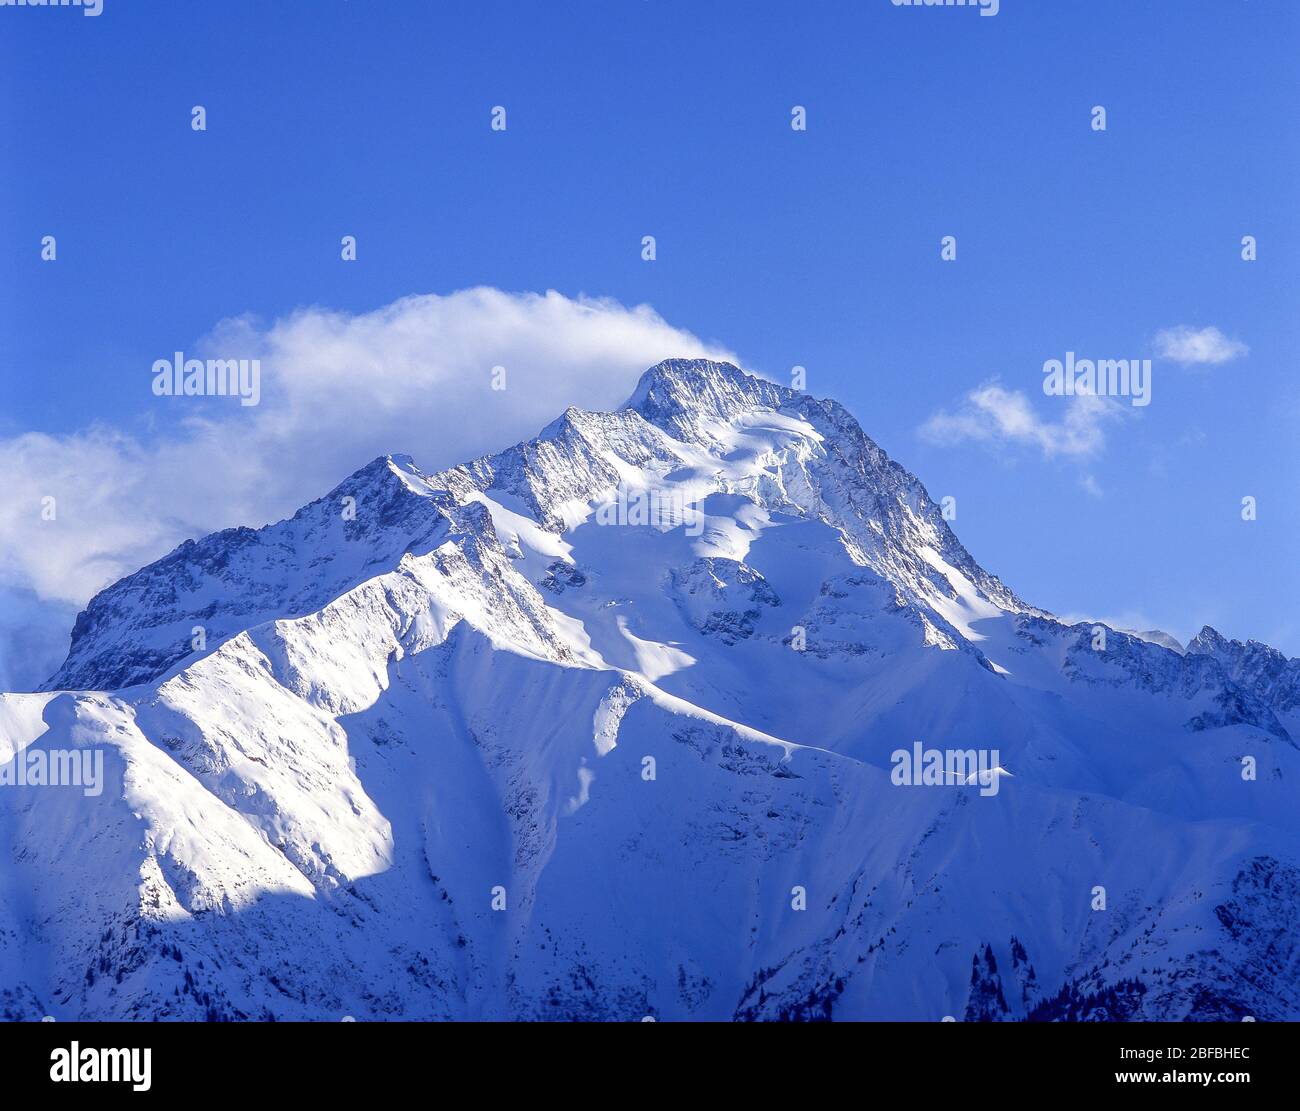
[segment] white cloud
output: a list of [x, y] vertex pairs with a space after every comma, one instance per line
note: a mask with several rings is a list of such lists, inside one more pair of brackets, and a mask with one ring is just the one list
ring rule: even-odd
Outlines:
[[1074, 395], [1064, 399], [1066, 406], [1064, 417], [1055, 423], [1037, 415], [1024, 392], [1007, 390], [995, 383], [988, 383], [968, 393], [961, 407], [954, 413], [941, 411], [931, 416], [921, 427], [920, 434], [930, 442], [945, 445], [967, 441], [995, 444], [1014, 444], [1036, 447], [1047, 457], [1088, 457], [1100, 452], [1105, 442], [1103, 423], [1119, 416], [1122, 410], [1113, 400], [1093, 395]]
[[1186, 644], [1194, 634], [1184, 630], [1181, 635], [1168, 631], [1173, 627], [1181, 627], [1179, 623], [1161, 622], [1140, 611], [1130, 609], [1108, 616], [1075, 612], [1060, 614], [1057, 618], [1066, 625], [1103, 625], [1111, 629], [1131, 634], [1149, 642], [1173, 648], [1182, 653]]
[[[311, 307], [263, 328], [250, 319], [224, 321], [187, 356], [262, 359], [261, 404], [244, 408], [231, 398], [157, 398], [142, 419], [142, 434], [98, 425], [64, 436], [29, 433], [0, 441], [0, 469], [7, 486], [0, 508], [0, 651], [23, 651], [4, 641], [31, 626], [31, 606], [15, 601], [31, 592], [40, 600], [60, 603], [57, 621], [66, 622], [66, 607], [83, 605], [95, 591], [167, 552], [183, 539], [234, 525], [259, 525], [291, 513], [373, 458], [391, 452], [407, 452], [427, 471], [454, 464], [531, 437], [569, 405], [609, 409], [625, 400], [642, 370], [667, 356], [736, 358], [669, 324], [647, 306], [629, 308], [613, 301], [476, 288], [449, 294], [410, 297], [361, 316]], [[491, 389], [493, 366], [506, 369], [506, 390]], [[42, 498], [55, 497], [55, 520], [42, 520]], [[47, 633], [36, 630], [23, 642], [48, 647]], [[150, 367], [140, 367], [143, 392], [151, 381]]]
[[1230, 339], [1214, 326], [1199, 328], [1184, 325], [1162, 330], [1155, 337], [1156, 350], [1160, 356], [1186, 365], [1221, 364], [1248, 353], [1249, 349], [1244, 343]]

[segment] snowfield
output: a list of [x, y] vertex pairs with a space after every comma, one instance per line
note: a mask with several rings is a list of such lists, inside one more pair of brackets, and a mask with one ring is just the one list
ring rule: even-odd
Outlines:
[[[1069, 626], [1026, 603], [971, 558], [919, 481], [885, 455], [846, 410], [712, 361], [668, 361], [648, 370], [625, 408], [607, 414], [569, 409], [534, 440], [434, 475], [399, 454], [374, 461], [287, 521], [196, 540], [98, 594], [77, 621], [67, 661], [41, 694], [0, 694], [0, 762], [10, 766], [31, 748], [103, 750], [105, 783], [98, 797], [63, 787], [0, 785], [0, 1014], [11, 1019], [493, 1019], [1242, 1020], [1300, 1020], [1300, 661], [1205, 630], [1184, 650], [1165, 635]], [[976, 784], [896, 785], [892, 754], [919, 743], [930, 749], [992, 751], [1005, 772], [990, 795]]]

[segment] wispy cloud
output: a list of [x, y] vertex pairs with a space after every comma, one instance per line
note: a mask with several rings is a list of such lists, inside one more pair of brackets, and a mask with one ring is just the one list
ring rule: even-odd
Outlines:
[[1022, 391], [1010, 391], [991, 381], [970, 392], [956, 412], [940, 411], [931, 416], [920, 428], [920, 434], [930, 442], [944, 445], [968, 441], [1036, 447], [1046, 457], [1089, 457], [1098, 453], [1105, 444], [1104, 423], [1119, 416], [1122, 410], [1113, 400], [1093, 395], [1077, 395], [1063, 399], [1066, 405], [1064, 416], [1058, 421], [1047, 420], [1038, 414]]
[[1181, 635], [1170, 631], [1171, 627], [1181, 627], [1181, 623], [1162, 622], [1143, 612], [1130, 609], [1108, 615], [1104, 614], [1074, 612], [1058, 614], [1059, 620], [1068, 625], [1086, 624], [1093, 625], [1100, 624], [1114, 630], [1130, 633], [1150, 642], [1174, 648], [1181, 653], [1194, 632], [1182, 629]]
[[[32, 600], [60, 603], [58, 620], [117, 578], [162, 555], [184, 539], [234, 525], [258, 525], [287, 515], [371, 459], [389, 452], [408, 452], [426, 471], [454, 464], [534, 435], [568, 405], [609, 409], [627, 398], [641, 370], [669, 356], [736, 357], [669, 324], [647, 306], [627, 307], [612, 301], [475, 288], [446, 295], [409, 297], [376, 311], [357, 315], [312, 308], [263, 327], [246, 318], [222, 322], [194, 353], [219, 358], [261, 358], [261, 404], [248, 408], [211, 398], [160, 397], [142, 407], [142, 433], [101, 425], [58, 437], [34, 432], [0, 440], [0, 469], [7, 493], [0, 501], [0, 651], [22, 651], [1, 634], [16, 635], [20, 603], [24, 643], [49, 651], [49, 633], [34, 627]], [[151, 366], [140, 367], [140, 396], [150, 398]], [[494, 366], [506, 368], [505, 390], [492, 389]], [[55, 498], [53, 521], [41, 514], [45, 498]]]
[[1162, 330], [1155, 337], [1156, 350], [1160, 356], [1185, 365], [1214, 365], [1221, 364], [1248, 353], [1249, 349], [1244, 343], [1228, 337], [1215, 326], [1198, 328], [1182, 325]]

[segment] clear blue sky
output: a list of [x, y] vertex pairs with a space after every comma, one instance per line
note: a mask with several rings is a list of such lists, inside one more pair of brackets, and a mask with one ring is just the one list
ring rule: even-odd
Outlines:
[[[1288, 0], [1003, 0], [996, 18], [961, 9], [896, 9], [886, 0], [791, 3], [649, 0], [493, 4], [342, 0], [174, 3], [105, 0], [105, 14], [0, 8], [0, 437], [130, 421], [140, 412], [139, 367], [235, 313], [273, 318], [305, 303], [362, 312], [407, 294], [475, 286], [601, 295], [653, 305], [669, 322], [735, 349], [748, 365], [784, 381], [794, 363], [808, 367], [810, 392], [843, 400], [874, 438], [939, 496], [958, 497], [957, 532], [979, 560], [1029, 600], [1065, 614], [1138, 615], [1183, 636], [1205, 623], [1300, 654], [1299, 323], [1300, 5]], [[1220, 366], [1184, 368], [1157, 358], [1151, 406], [1105, 428], [1105, 448], [1085, 458], [1050, 457], [1023, 443], [929, 443], [917, 429], [991, 377], [1026, 395], [1045, 421], [1061, 418], [1040, 390], [1042, 362], [1071, 350], [1099, 358], [1149, 357], [1160, 329], [1214, 325], [1250, 352]], [[340, 232], [360, 237], [360, 262], [338, 265]], [[59, 235], [59, 265], [42, 265], [37, 244], [50, 231]], [[210, 130], [197, 143], [188, 122], [191, 105], [206, 105]], [[508, 133], [489, 131], [488, 110], [508, 106]], [[1240, 261], [1242, 235], [1258, 236], [1259, 262]], [[958, 261], [940, 262], [939, 239], [958, 236]], [[657, 235], [658, 261], [640, 261], [641, 235]], [[1240, 498], [1258, 497], [1259, 521], [1241, 522]], [[791, 105], [807, 107], [808, 131], [790, 130]], [[1109, 112], [1105, 134], [1088, 126], [1094, 104]]]

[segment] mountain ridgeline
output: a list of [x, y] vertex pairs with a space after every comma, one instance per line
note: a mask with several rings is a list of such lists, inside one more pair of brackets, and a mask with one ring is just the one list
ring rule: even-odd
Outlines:
[[[67, 660], [41, 693], [0, 695], [0, 762], [88, 747], [105, 753], [100, 794], [28, 784], [0, 790], [0, 816], [10, 849], [0, 867], [0, 1014], [118, 1019], [655, 1019], [1005, 1021], [1300, 1019], [1299, 660], [1204, 629], [1183, 651], [1170, 637], [1066, 624], [1023, 600], [971, 557], [920, 482], [888, 457], [845, 409], [711, 361], [672, 359], [647, 370], [627, 404], [611, 413], [568, 409], [533, 440], [435, 474], [400, 454], [377, 459], [284, 522], [199, 538], [99, 593], [77, 619]], [[901, 777], [897, 752], [989, 755], [978, 776]]]

